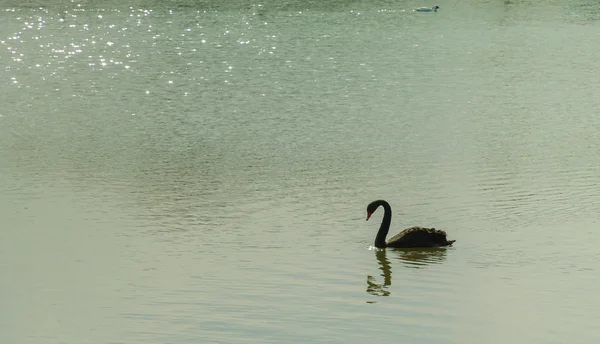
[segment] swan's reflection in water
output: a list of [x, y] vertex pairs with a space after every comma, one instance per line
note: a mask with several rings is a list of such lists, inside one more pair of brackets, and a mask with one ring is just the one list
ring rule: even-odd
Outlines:
[[435, 247], [433, 248], [415, 248], [393, 249], [393, 251], [399, 255], [398, 259], [407, 266], [406, 267], [419, 269], [427, 267], [429, 265], [442, 263], [446, 258], [447, 248], [443, 247]]
[[[432, 264], [440, 264], [445, 260], [447, 248], [412, 248], [394, 249], [390, 248], [386, 249], [374, 249], [377, 260], [380, 266], [379, 268], [383, 273], [379, 276], [383, 276], [383, 283], [377, 283], [375, 276], [367, 275], [367, 293], [376, 296], [389, 296], [392, 292], [388, 289], [391, 286], [392, 274], [391, 264], [387, 257], [388, 249], [395, 259], [396, 258], [406, 266], [404, 267], [420, 269]], [[367, 303], [374, 303], [377, 301], [367, 301]]]
[[[382, 285], [375, 282], [375, 277], [368, 275], [367, 278], [367, 292], [375, 296], [389, 296], [390, 292], [388, 288], [391, 284], [391, 268], [390, 263], [386, 256], [386, 249], [374, 249], [380, 266], [379, 269], [383, 271], [382, 277], [384, 277], [384, 281]], [[370, 302], [367, 303], [374, 303], [374, 301]]]

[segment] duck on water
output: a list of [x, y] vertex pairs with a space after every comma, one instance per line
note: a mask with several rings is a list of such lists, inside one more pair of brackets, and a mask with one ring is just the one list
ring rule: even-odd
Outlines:
[[437, 11], [440, 7], [437, 5], [436, 5], [432, 7], [422, 7], [415, 9], [415, 11], [422, 12], [437, 12]]
[[434, 247], [447, 246], [451, 246], [456, 240], [447, 240], [445, 232], [434, 228], [426, 228], [417, 226], [406, 229], [386, 241], [386, 237], [389, 231], [392, 215], [391, 206], [384, 200], [377, 200], [367, 205], [367, 216], [366, 220], [368, 221], [372, 214], [382, 205], [384, 209], [384, 216], [378, 232], [375, 239], [374, 246], [378, 248], [384, 248], [388, 247], [397, 248]]

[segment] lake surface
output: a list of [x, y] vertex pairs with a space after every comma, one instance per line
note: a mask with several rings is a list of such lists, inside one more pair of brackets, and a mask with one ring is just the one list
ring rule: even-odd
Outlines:
[[[415, 13], [411, 9], [431, 4], [414, 1], [227, 1], [134, 1], [127, 4], [115, 1], [15, 1], [0, 1], [0, 294], [0, 343], [368, 343], [592, 343], [600, 340], [597, 322], [600, 315], [599, 229], [600, 213], [600, 79], [600, 13], [592, 0], [546, 1], [461, 1], [442, 3], [439, 13]], [[374, 250], [372, 244], [384, 211], [380, 210], [365, 223], [366, 205], [377, 198], [389, 201], [393, 207], [392, 233], [416, 224], [444, 229], [456, 243], [453, 247], [433, 250]]]

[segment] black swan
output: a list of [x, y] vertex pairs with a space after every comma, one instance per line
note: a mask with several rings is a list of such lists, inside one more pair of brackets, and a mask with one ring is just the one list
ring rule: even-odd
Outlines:
[[380, 248], [392, 247], [397, 248], [424, 247], [431, 247], [448, 246], [453, 244], [456, 240], [447, 240], [445, 232], [434, 228], [425, 228], [416, 226], [404, 230], [391, 238], [386, 243], [386, 237], [389, 231], [391, 221], [392, 213], [389, 203], [384, 200], [378, 200], [370, 203], [367, 207], [367, 221], [379, 206], [383, 206], [385, 213], [374, 243], [375, 247]]
[[422, 7], [415, 9], [415, 11], [422, 12], [437, 12], [437, 11], [440, 7], [437, 5], [434, 6], [430, 8], [428, 7]]

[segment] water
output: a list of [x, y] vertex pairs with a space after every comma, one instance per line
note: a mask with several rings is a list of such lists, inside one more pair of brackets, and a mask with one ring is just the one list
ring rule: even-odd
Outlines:
[[[139, 1], [134, 3], [69, 1], [3, 1], [0, 14], [0, 149], [0, 309], [0, 342], [7, 343], [359, 343], [376, 341], [414, 343], [590, 343], [600, 339], [595, 324], [600, 304], [596, 291], [600, 283], [596, 266], [600, 201], [598, 119], [598, 15], [593, 3], [580, 0], [541, 3], [462, 0], [442, 5], [439, 13], [412, 13], [421, 2], [231, 2]], [[392, 232], [415, 224], [445, 229], [457, 243], [448, 249], [375, 251], [371, 247], [382, 213], [365, 223], [366, 204], [380, 197], [389, 201], [393, 207]]]

